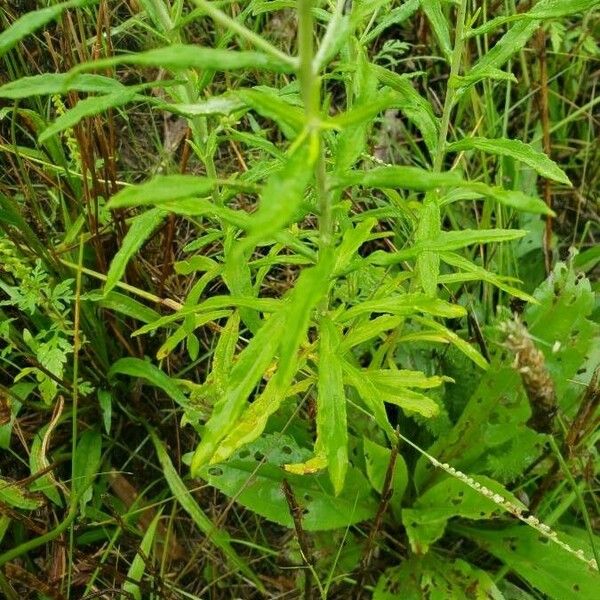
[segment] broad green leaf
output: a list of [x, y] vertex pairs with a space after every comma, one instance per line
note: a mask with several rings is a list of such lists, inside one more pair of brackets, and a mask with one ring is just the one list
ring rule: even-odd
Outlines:
[[111, 367], [108, 373], [109, 379], [120, 374], [147, 380], [150, 384], [163, 390], [167, 395], [181, 406], [187, 408], [189, 403], [186, 397], [174, 379], [170, 377], [154, 365], [144, 360], [132, 357], [127, 357], [117, 360]]
[[536, 150], [531, 146], [518, 140], [512, 140], [504, 138], [492, 139], [477, 137], [471, 137], [450, 144], [447, 149], [452, 152], [472, 150], [475, 149], [497, 155], [510, 157], [527, 165], [544, 177], [548, 178], [567, 185], [571, 185], [569, 178], [553, 161], [544, 154]]
[[72, 90], [91, 93], [103, 93], [107, 94], [118, 91], [124, 91], [124, 86], [115, 79], [95, 74], [82, 74], [74, 77], [67, 73], [46, 73], [38, 75], [27, 77], [12, 81], [0, 86], [0, 98], [17, 99], [43, 95], [64, 94]]
[[[513, 366], [514, 356], [504, 350], [497, 344], [492, 344], [491, 368], [483, 375], [456, 424], [447, 434], [441, 436], [429, 450], [430, 454], [464, 472], [489, 474], [502, 481], [512, 481], [537, 459], [545, 442], [544, 438], [526, 426], [531, 410], [519, 376]], [[552, 274], [533, 294], [538, 303], [527, 306], [522, 318], [528, 325], [529, 332], [544, 355], [546, 367], [552, 376], [561, 408], [567, 414], [573, 415], [580, 403], [581, 385], [588, 382], [594, 367], [600, 360], [600, 328], [589, 320], [594, 304], [594, 297], [588, 280], [579, 277], [563, 263], [559, 263]], [[433, 471], [427, 467], [427, 460], [421, 459], [415, 473], [416, 484], [420, 487], [433, 476]]]
[[164, 445], [154, 431], [150, 432], [164, 476], [175, 499], [190, 517], [198, 528], [216, 547], [222, 551], [231, 567], [238, 570], [256, 584], [258, 588], [262, 590], [262, 585], [247, 564], [236, 552], [231, 544], [231, 539], [226, 531], [219, 529], [200, 507], [175, 469]]
[[431, 298], [423, 294], [415, 293], [409, 294], [394, 294], [384, 298], [365, 301], [348, 309], [340, 315], [339, 320], [344, 322], [364, 314], [375, 313], [387, 313], [402, 316], [408, 316], [415, 313], [424, 313], [442, 317], [453, 318], [464, 316], [466, 314], [465, 310], [462, 306], [451, 304], [440, 299]]
[[325, 316], [320, 320], [319, 327], [320, 336], [319, 345], [317, 413], [316, 419], [317, 437], [314, 453], [318, 456], [322, 454], [326, 457], [328, 471], [336, 496], [340, 494], [343, 488], [348, 465], [348, 427], [346, 419], [346, 398], [344, 390], [342, 362], [339, 352], [340, 336], [334, 323]]
[[39, 140], [41, 144], [58, 133], [71, 128], [85, 118], [116, 107], [121, 106], [130, 102], [136, 98], [144, 98], [138, 94], [136, 89], [125, 89], [114, 93], [98, 96], [94, 96], [78, 101], [73, 108], [68, 110], [61, 115], [39, 135]]
[[73, 471], [72, 492], [75, 497], [79, 499], [80, 509], [83, 513], [86, 504], [92, 499], [93, 491], [90, 486], [100, 469], [102, 450], [102, 437], [100, 433], [92, 428], [83, 433], [77, 443], [73, 460]]
[[140, 583], [146, 569], [146, 565], [152, 556], [152, 547], [158, 523], [161, 517], [160, 511], [153, 519], [146, 530], [140, 544], [139, 551], [135, 556], [127, 572], [127, 579], [122, 588], [123, 594], [135, 600], [142, 600], [142, 592], [140, 588]]
[[[440, 539], [444, 534], [448, 520], [454, 517], [460, 517], [473, 520], [489, 519], [503, 513], [504, 509], [488, 497], [470, 487], [460, 480], [453, 477], [446, 477], [441, 481], [434, 485], [421, 494], [411, 507], [402, 510], [402, 521], [405, 526], [413, 552], [417, 554], [425, 554], [433, 543]], [[502, 497], [509, 500], [516, 505], [526, 508], [500, 484], [488, 477], [480, 476], [472, 476], [476, 482]]]
[[123, 64], [158, 67], [173, 70], [193, 68], [221, 71], [261, 69], [278, 72], [289, 72], [293, 70], [294, 62], [290, 57], [289, 63], [260, 52], [248, 51], [238, 51], [181, 44], [173, 44], [169, 46], [143, 52], [119, 55], [82, 64], [72, 69], [70, 73], [74, 74], [91, 70], [100, 70], [117, 65]]
[[[391, 455], [391, 450], [374, 442], [366, 437], [363, 437], [363, 449], [367, 475], [374, 489], [380, 494], [383, 492], [385, 479], [389, 466]], [[392, 476], [392, 496], [390, 500], [390, 504], [393, 512], [398, 515], [400, 514], [401, 503], [409, 481], [408, 469], [404, 460], [401, 454], [397, 454], [394, 468]]]
[[222, 396], [215, 402], [211, 416], [205, 426], [201, 441], [194, 454], [191, 467], [192, 476], [197, 476], [201, 467], [210, 462], [219, 444], [233, 428], [245, 408], [247, 400], [253, 390], [263, 377], [267, 368], [271, 363], [284, 332], [284, 316], [282, 312], [278, 312], [265, 321], [257, 333], [239, 355], [236, 362], [231, 371], [227, 386]]
[[439, 237], [426, 243], [416, 244], [410, 248], [392, 253], [377, 251], [371, 254], [368, 259], [374, 265], [386, 265], [395, 264], [417, 256], [422, 252], [445, 252], [455, 250], [475, 244], [484, 244], [511, 241], [522, 237], [528, 232], [521, 230], [507, 230], [501, 229], [479, 230], [466, 230], [459, 231], [444, 231], [440, 233]]
[[[502, 529], [489, 529], [461, 526], [452, 527], [461, 534], [473, 540], [481, 547], [504, 562], [512, 570], [544, 594], [555, 600], [578, 600], [597, 597], [600, 579], [597, 571], [581, 560], [550, 541], [531, 528], [524, 525], [517, 525]], [[590, 549], [584, 535], [576, 537], [560, 533], [559, 539], [576, 549], [582, 549], [585, 555], [591, 557]]]
[[[260, 439], [243, 449], [227, 462], [212, 466], [204, 466], [198, 474], [211, 485], [259, 515], [290, 528], [294, 525], [281, 487], [284, 479], [288, 481], [303, 511], [302, 520], [303, 528], [307, 531], [318, 531], [339, 529], [372, 518], [377, 510], [377, 503], [365, 478], [358, 469], [350, 468], [346, 476], [346, 484], [343, 492], [335, 497], [327, 474], [296, 475], [283, 470], [283, 465], [289, 461], [304, 462], [310, 453], [296, 451], [294, 441], [280, 434], [266, 440]], [[265, 459], [267, 464], [261, 464]]]
[[[464, 600], [468, 597], [473, 600], [505, 600], [488, 573], [460, 559], [452, 559], [448, 557], [431, 552], [423, 556], [411, 555], [398, 566], [389, 568], [380, 576], [374, 591], [372, 600], [424, 600]], [[534, 597], [514, 595], [513, 600], [526, 600]]]
[[53, 20], [57, 18], [66, 10], [71, 8], [82, 7], [91, 4], [97, 0], [72, 0], [29, 12], [20, 17], [11, 25], [0, 34], [0, 58], [5, 54], [19, 42], [26, 37]]
[[387, 167], [379, 167], [365, 171], [351, 171], [331, 179], [331, 186], [341, 186], [346, 187], [354, 185], [360, 185], [367, 188], [407, 189], [421, 191], [433, 190], [442, 187], [460, 186], [463, 181], [460, 173], [453, 171], [442, 173], [437, 173], [411, 166], [391, 166]]
[[133, 218], [129, 229], [123, 240], [120, 248], [112, 260], [106, 279], [104, 287], [104, 293], [107, 294], [117, 285], [124, 274], [128, 263], [131, 258], [152, 235], [166, 217], [166, 213], [160, 209], [152, 209], [141, 214]]
[[30, 494], [16, 482], [0, 477], [0, 501], [10, 507], [23, 510], [37, 510], [43, 503], [42, 499], [34, 496]]
[[421, 0], [421, 6], [426, 15], [429, 20], [437, 38], [438, 42], [443, 53], [448, 60], [451, 58], [452, 50], [448, 23], [443, 13], [441, 0]]

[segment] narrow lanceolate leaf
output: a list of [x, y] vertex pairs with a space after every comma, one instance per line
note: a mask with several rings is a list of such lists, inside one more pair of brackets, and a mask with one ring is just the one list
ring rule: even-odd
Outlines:
[[260, 436], [264, 430], [270, 416], [280, 407], [282, 400], [286, 397], [300, 364], [298, 352], [301, 345], [306, 339], [311, 313], [328, 290], [333, 264], [333, 256], [325, 256], [319, 264], [302, 272], [288, 299], [284, 314], [285, 319], [284, 328], [285, 334], [280, 341], [278, 369], [261, 394], [246, 410], [228, 435], [220, 444], [210, 462], [222, 462], [243, 445], [251, 442]]
[[342, 491], [348, 466], [348, 436], [346, 414], [346, 401], [344, 389], [342, 362], [339, 350], [340, 336], [334, 323], [326, 317], [320, 321], [320, 328], [317, 411], [316, 421], [317, 429], [317, 438], [314, 451], [317, 456], [324, 455], [327, 459], [328, 471], [336, 496]]
[[135, 600], [142, 600], [142, 593], [140, 587], [140, 583], [146, 569], [146, 564], [152, 555], [152, 546], [157, 527], [161, 516], [160, 511], [154, 518], [146, 530], [140, 544], [139, 551], [134, 558], [127, 573], [127, 579], [122, 588], [124, 595]]
[[536, 304], [537, 302], [534, 297], [513, 286], [508, 283], [511, 279], [499, 276], [477, 265], [461, 255], [451, 252], [445, 252], [440, 254], [441, 260], [446, 263], [464, 271], [461, 273], [455, 273], [446, 275], [444, 281], [448, 283], [452, 281], [453, 276], [457, 275], [459, 280], [461, 275], [468, 275], [473, 277], [465, 277], [463, 281], [485, 281], [514, 296], [528, 302]]
[[431, 155], [435, 153], [437, 147], [439, 130], [439, 123], [431, 105], [414, 87], [410, 79], [383, 67], [375, 65], [369, 65], [381, 83], [395, 90], [398, 94], [398, 107], [406, 116], [420, 131]]
[[512, 26], [507, 32], [494, 46], [489, 52], [485, 53], [481, 59], [475, 64], [468, 74], [475, 79], [485, 77], [485, 73], [491, 68], [500, 68], [516, 53], [523, 49], [529, 39], [539, 26], [539, 21], [528, 20], [519, 22]]
[[126, 357], [118, 360], [112, 365], [108, 373], [109, 378], [119, 374], [144, 379], [152, 385], [161, 389], [172, 399], [184, 408], [188, 408], [188, 401], [185, 395], [177, 384], [176, 381], [151, 363], [144, 360], [132, 357]]
[[211, 460], [219, 444], [230, 432], [244, 410], [248, 397], [259, 382], [273, 359], [282, 336], [285, 335], [283, 314], [280, 312], [275, 314], [265, 322], [243, 351], [239, 355], [237, 360], [231, 371], [227, 386], [222, 396], [215, 402], [211, 416], [205, 426], [202, 439], [193, 457], [191, 468], [192, 475], [196, 476], [201, 468]]
[[316, 73], [320, 72], [338, 52], [352, 31], [351, 14], [351, 8], [347, 10], [347, 2], [344, 0], [337, 0], [335, 11], [332, 16], [327, 27], [325, 34], [322, 39], [313, 62], [313, 68]]
[[463, 139], [453, 143], [448, 146], [448, 151], [455, 152], [477, 149], [492, 154], [510, 157], [527, 165], [544, 177], [548, 178], [567, 185], [571, 185], [569, 178], [557, 164], [544, 154], [536, 150], [529, 145], [518, 140], [512, 140], [504, 138], [492, 139], [477, 137]]
[[430, 22], [433, 30], [434, 31], [444, 55], [449, 59], [452, 53], [448, 23], [443, 13], [441, 0], [421, 0], [421, 4], [422, 8]]
[[588, 11], [596, 7], [600, 7], [600, 0], [540, 0], [527, 14], [529, 18], [538, 19], [546, 19], [566, 17], [574, 14]]
[[314, 160], [317, 158], [309, 140], [305, 140], [287, 159], [283, 167], [269, 178], [261, 194], [259, 208], [252, 216], [248, 229], [251, 237], [257, 241], [271, 237], [276, 232], [292, 222], [300, 207], [303, 200], [305, 190], [312, 176]]
[[392, 253], [381, 251], [376, 251], [369, 256], [369, 262], [378, 265], [386, 265], [395, 264], [417, 256], [423, 252], [437, 252], [452, 251], [475, 244], [484, 244], [511, 241], [525, 236], [527, 232], [522, 230], [491, 229], [493, 230], [470, 230], [441, 232], [438, 238], [424, 243], [418, 243], [409, 248]]
[[329, 290], [330, 278], [333, 266], [333, 255], [324, 251], [319, 262], [315, 267], [304, 270], [301, 274], [290, 296], [285, 318], [285, 328], [286, 334], [280, 343], [279, 353], [280, 357], [278, 369], [275, 378], [280, 388], [285, 388], [290, 384], [298, 364], [298, 358], [297, 354], [301, 344], [306, 340], [308, 327], [312, 311]]
[[225, 71], [249, 69], [261, 69], [278, 72], [291, 72], [294, 67], [294, 61], [285, 62], [263, 53], [250, 51], [238, 51], [181, 44], [173, 44], [173, 45], [144, 52], [127, 55], [120, 55], [83, 64], [72, 69], [70, 73], [75, 73], [106, 68], [121, 64], [160, 67], [167, 69], [176, 70], [191, 68], [205, 69], [217, 71]]
[[431, 195], [427, 195], [424, 201], [423, 207], [415, 236], [415, 244], [423, 248], [423, 251], [417, 255], [416, 266], [417, 277], [423, 291], [431, 297], [436, 296], [440, 262], [439, 253], [429, 249], [431, 242], [438, 238], [441, 232], [441, 215], [439, 205], [436, 197]]
[[226, 532], [217, 528], [212, 521], [202, 510], [175, 469], [164, 445], [152, 430], [151, 435], [164, 476], [171, 491], [176, 500], [192, 519], [198, 528], [216, 547], [222, 551], [230, 566], [242, 573], [256, 584], [259, 589], [262, 589], [262, 585], [247, 564], [236, 552], [231, 545], [231, 539]]
[[376, 218], [367, 218], [355, 227], [349, 228], [344, 234], [342, 241], [336, 249], [335, 268], [335, 272], [341, 272], [349, 266], [352, 260], [356, 257], [358, 249], [370, 238], [372, 229], [377, 223]]
[[0, 86], [0, 98], [17, 99], [43, 95], [64, 94], [72, 90], [90, 93], [109, 93], [123, 90], [124, 86], [118, 81], [108, 77], [94, 74], [82, 74], [75, 76], [65, 73], [46, 73], [39, 75], [19, 79]]
[[86, 117], [92, 116], [107, 110], [113, 108], [129, 103], [136, 97], [144, 98], [138, 95], [137, 90], [128, 89], [124, 89], [110, 94], [99, 96], [93, 96], [79, 101], [72, 109], [68, 110], [59, 117], [39, 135], [39, 140], [41, 144], [54, 135], [74, 126]]
[[215, 180], [207, 177], [190, 175], [173, 174], [157, 176], [146, 182], [124, 188], [112, 197], [106, 206], [111, 209], [123, 208], [144, 205], [162, 206], [177, 202], [177, 200], [192, 198], [196, 196], [207, 196], [215, 187]]
[[96, 302], [100, 307], [132, 318], [144, 323], [150, 323], [160, 318], [159, 313], [126, 295], [113, 291], [103, 296]]
[[104, 288], [105, 295], [112, 290], [120, 280], [125, 272], [127, 264], [132, 257], [151, 236], [165, 218], [166, 213], [159, 209], [153, 209], [137, 216], [132, 220], [130, 228], [123, 240], [121, 247], [113, 259], [108, 272]]
[[360, 185], [369, 188], [407, 189], [421, 191], [425, 191], [443, 187], [459, 186], [463, 181], [460, 173], [454, 171], [441, 173], [431, 172], [414, 166], [388, 166], [375, 168], [367, 171], [352, 171], [331, 179], [331, 185], [335, 187], [342, 186]]
[[97, 475], [100, 468], [102, 452], [102, 437], [99, 431], [91, 429], [84, 432], [77, 444], [75, 456], [73, 458], [73, 470], [72, 493], [79, 500], [81, 511], [92, 498], [93, 491], [90, 487], [92, 482]]
[[538, 214], [554, 215], [555, 214], [547, 204], [543, 200], [538, 197], [529, 195], [517, 190], [509, 190], [496, 186], [489, 186], [483, 183], [475, 182], [467, 183], [465, 187], [479, 193], [500, 203], [520, 211]]
[[0, 57], [5, 54], [19, 42], [26, 37], [53, 20], [59, 17], [63, 11], [72, 8], [81, 7], [95, 2], [97, 0], [72, 0], [27, 13], [18, 19], [4, 31], [0, 35]]
[[354, 388], [378, 425], [385, 431], [390, 441], [394, 440], [395, 436], [394, 430], [388, 419], [383, 397], [381, 393], [371, 381], [364, 377], [361, 370], [353, 366], [348, 362], [344, 360], [343, 365], [344, 378], [346, 383]]
[[360, 372], [362, 377], [368, 380], [378, 392], [382, 400], [397, 405], [406, 410], [418, 413], [427, 418], [435, 417], [439, 412], [439, 407], [433, 400], [418, 392], [412, 391], [409, 387], [428, 388], [437, 387], [442, 384], [445, 378], [437, 377], [425, 377], [418, 373], [407, 371], [375, 370], [364, 369]]
[[263, 89], [247, 89], [243, 90], [239, 90], [236, 95], [242, 102], [262, 116], [266, 118], [273, 119], [280, 127], [283, 133], [290, 139], [294, 138], [304, 125], [304, 111], [299, 107], [291, 104], [287, 102], [274, 92]]
[[448, 303], [440, 299], [430, 297], [424, 294], [414, 293], [409, 294], [396, 294], [388, 296], [384, 298], [369, 300], [365, 301], [350, 308], [340, 315], [339, 320], [343, 322], [347, 321], [364, 314], [375, 313], [387, 313], [395, 315], [408, 316], [412, 314], [423, 313], [449, 318], [457, 318], [465, 315], [466, 311], [462, 306]]

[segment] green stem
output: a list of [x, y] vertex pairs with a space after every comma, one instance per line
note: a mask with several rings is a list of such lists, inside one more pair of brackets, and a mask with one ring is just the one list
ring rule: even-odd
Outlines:
[[314, 68], [314, 47], [313, 34], [314, 26], [312, 10], [313, 0], [298, 0], [298, 19], [299, 75], [301, 94], [305, 106], [306, 124], [309, 131], [310, 143], [315, 145], [318, 153], [315, 164], [316, 187], [319, 207], [319, 248], [321, 253], [331, 246], [333, 239], [333, 220], [331, 200], [326, 188], [326, 168], [320, 133], [320, 82], [319, 77]]
[[282, 52], [257, 34], [209, 3], [204, 0], [193, 0], [194, 4], [205, 11], [213, 20], [218, 22], [226, 28], [235, 32], [256, 47], [260, 49], [274, 58], [292, 66], [296, 65], [294, 58]]
[[438, 143], [434, 159], [433, 168], [434, 172], [440, 172], [442, 168], [450, 121], [450, 117], [455, 104], [456, 96], [456, 78], [460, 72], [462, 55], [464, 47], [464, 42], [463, 35], [467, 4], [467, 0], [461, 0], [457, 14], [455, 41], [451, 59], [451, 69], [442, 113]]

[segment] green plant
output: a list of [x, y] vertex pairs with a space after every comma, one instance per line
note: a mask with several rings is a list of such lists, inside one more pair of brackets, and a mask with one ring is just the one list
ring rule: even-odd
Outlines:
[[[70, 512], [54, 531], [5, 552], [0, 564], [23, 554], [69, 528], [78, 514], [105, 518], [103, 504], [89, 493], [99, 468], [100, 427], [88, 421], [89, 430], [78, 437], [79, 399], [97, 398], [105, 434], [111, 435], [113, 405], [149, 432], [169, 491], [196, 525], [253, 587], [264, 593], [264, 583], [236, 552], [229, 536], [210, 521], [179, 476], [156, 430], [163, 424], [117, 398], [130, 379], [141, 380], [175, 402], [180, 431], [188, 440], [190, 473], [267, 520], [296, 529], [301, 557], [323, 598], [329, 595], [343, 545], [359, 547], [359, 540], [343, 538], [337, 558], [321, 569], [305, 551], [303, 534], [345, 528], [375, 520], [362, 559], [347, 562], [358, 590], [372, 562], [372, 546], [385, 518], [405, 531], [412, 556], [381, 574], [372, 597], [382, 599], [432, 590], [434, 597], [457, 597], [475, 587], [479, 597], [503, 597], [494, 577], [482, 570], [481, 547], [541, 592], [555, 598], [590, 597], [597, 585], [597, 545], [588, 511], [593, 502], [587, 480], [575, 481], [569, 468], [582, 472], [580, 451], [592, 452], [594, 432], [578, 421], [579, 385], [591, 384], [598, 337], [590, 283], [561, 262], [545, 283], [537, 274], [520, 287], [516, 262], [543, 245], [547, 266], [552, 258], [552, 242], [543, 220], [555, 217], [549, 186], [568, 191], [572, 180], [540, 147], [537, 131], [512, 134], [496, 99], [504, 97], [507, 111], [516, 79], [509, 65], [534, 33], [548, 27], [555, 46], [563, 42], [562, 20], [593, 9], [599, 2], [541, 0], [527, 10], [492, 16], [466, 2], [313, 1], [228, 3], [144, 0], [130, 24], [148, 35], [145, 44], [129, 37], [119, 53], [100, 41], [94, 60], [77, 61], [68, 71], [15, 78], [0, 87], [0, 97], [14, 101], [12, 153], [36, 159], [56, 181], [57, 195], [34, 209], [47, 222], [59, 214], [64, 232], [50, 254], [21, 216], [23, 201], [0, 195], [5, 211], [0, 250], [7, 258], [1, 285], [12, 321], [2, 328], [7, 361], [29, 353], [45, 368], [17, 366], [14, 382], [35, 376], [42, 399], [50, 405], [61, 391], [71, 398], [72, 472], [85, 471], [68, 493], [53, 478], [44, 477], [46, 496], [57, 506], [65, 494]], [[182, 164], [168, 167], [168, 156], [135, 184], [116, 180], [114, 134], [89, 134], [90, 125], [125, 118], [126, 105], [177, 116], [186, 127]], [[556, 392], [561, 432], [532, 427], [532, 379], [520, 379], [505, 349], [501, 331], [510, 297], [527, 304], [521, 336], [539, 345], [537, 363]], [[414, 17], [421, 8], [444, 65], [443, 102], [431, 103], [418, 70], [397, 72], [407, 48], [392, 38], [372, 49], [380, 35]], [[76, 6], [89, 15], [94, 1], [60, 3], [25, 15], [0, 34], [0, 57], [39, 28]], [[517, 494], [560, 469], [566, 470], [575, 498], [556, 507], [559, 492], [536, 499], [541, 521], [531, 516]], [[164, 541], [160, 511], [150, 520], [121, 589], [137, 599], [155, 537]], [[278, 45], [259, 32], [262, 16], [294, 7], [293, 37]], [[397, 147], [382, 137], [387, 119], [400, 121], [408, 142]], [[145, 269], [141, 248], [150, 248], [160, 230], [165, 232], [159, 260]], [[20, 134], [38, 145], [27, 152], [16, 142], [15, 123], [24, 118], [29, 125]], [[54, 420], [41, 435], [36, 467], [48, 467], [45, 451]], [[449, 538], [468, 545], [468, 555], [458, 560], [447, 551]], [[177, 226], [193, 233], [170, 260]], [[176, 299], [163, 297], [171, 269], [181, 288]], [[557, 590], [552, 573], [565, 561], [570, 573]], [[110, 230], [119, 244], [111, 259], [101, 239]], [[88, 468], [77, 466], [77, 445], [93, 455]], [[16, 486], [10, 485], [13, 507], [26, 508]], [[528, 565], [532, 552], [545, 556], [541, 570]], [[548, 110], [539, 117], [542, 136], [547, 141]], [[552, 526], [564, 515], [569, 529], [557, 533]], [[566, 443], [573, 428], [581, 432], [577, 446]], [[193, 44], [199, 28], [211, 43]], [[225, 146], [232, 146], [236, 162], [222, 157]], [[575, 501], [585, 529], [569, 511]], [[118, 344], [107, 334], [107, 312]], [[543, 200], [536, 190], [536, 178], [543, 180]], [[558, 121], [557, 130], [573, 119], [568, 114]], [[64, 380], [67, 362], [73, 358], [69, 381]], [[479, 349], [466, 338], [474, 330]], [[125, 66], [136, 79], [119, 76]]]

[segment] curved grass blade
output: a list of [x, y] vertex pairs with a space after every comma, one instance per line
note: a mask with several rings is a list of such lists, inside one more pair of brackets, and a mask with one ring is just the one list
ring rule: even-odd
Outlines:
[[176, 500], [192, 519], [200, 531], [218, 548], [222, 551], [230, 565], [251, 580], [259, 590], [263, 590], [263, 585], [247, 564], [236, 552], [231, 545], [231, 538], [226, 532], [216, 527], [212, 521], [202, 510], [175, 469], [164, 445], [153, 430], [150, 430], [150, 435], [154, 444], [165, 478]]
[[133, 218], [130, 228], [123, 240], [121, 247], [114, 257], [109, 268], [103, 290], [106, 295], [117, 285], [125, 272], [128, 263], [131, 258], [150, 237], [163, 221], [167, 213], [160, 209], [152, 209], [141, 214]]

